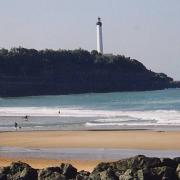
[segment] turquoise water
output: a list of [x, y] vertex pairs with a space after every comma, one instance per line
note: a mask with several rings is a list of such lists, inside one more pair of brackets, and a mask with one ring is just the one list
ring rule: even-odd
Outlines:
[[[47, 96], [17, 97], [15, 98], [0, 98], [0, 130], [14, 130], [14, 122], [16, 121], [23, 130], [34, 130], [57, 129], [69, 129], [73, 130], [80, 129], [105, 129], [150, 128], [180, 128], [180, 89], [168, 89], [157, 91], [133, 92], [100, 93], [98, 93], [71, 95]], [[24, 119], [25, 114], [28, 116], [28, 120]], [[60, 114], [58, 113], [60, 109]]]

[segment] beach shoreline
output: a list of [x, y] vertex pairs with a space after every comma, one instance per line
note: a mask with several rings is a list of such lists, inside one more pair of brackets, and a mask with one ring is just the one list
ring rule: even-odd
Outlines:
[[22, 156], [21, 155], [16, 157], [8, 156], [4, 156], [2, 152], [4, 147], [11, 148], [15, 148], [40, 149], [61, 149], [61, 151], [68, 149], [72, 150], [75, 149], [79, 149], [83, 152], [84, 149], [94, 149], [94, 151], [99, 148], [103, 150], [118, 149], [131, 150], [136, 149], [138, 154], [144, 150], [155, 151], [162, 151], [175, 152], [179, 152], [180, 157], [180, 145], [179, 141], [180, 137], [180, 131], [162, 131], [140, 130], [104, 131], [99, 131], [29, 131], [7, 132], [0, 132], [0, 140], [0, 166], [5, 166], [9, 165], [13, 161], [21, 161], [25, 162], [29, 164], [35, 168], [43, 168], [51, 166], [58, 166], [61, 162], [70, 163], [72, 164], [80, 170], [82, 169], [92, 171], [97, 164], [101, 162], [114, 160], [113, 158], [105, 159], [101, 158], [97, 160], [93, 159], [82, 159], [78, 157], [74, 159], [69, 158], [65, 159], [58, 158], [38, 158]]
[[0, 132], [0, 140], [1, 138], [0, 147], [10, 147], [45, 148], [119, 148], [136, 149], [169, 150], [173, 149], [174, 150], [180, 150], [180, 146], [179, 142], [180, 136], [180, 131], [162, 131], [142, 130], [138, 130], [104, 131], [99, 131], [28, 131]]

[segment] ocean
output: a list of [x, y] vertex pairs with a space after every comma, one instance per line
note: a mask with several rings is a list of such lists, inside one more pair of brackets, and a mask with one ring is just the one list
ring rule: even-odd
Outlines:
[[[15, 131], [14, 123], [17, 122], [19, 127], [18, 131], [45, 130], [114, 130], [141, 129], [164, 130], [180, 130], [180, 89], [167, 89], [163, 90], [138, 92], [124, 92], [102, 93], [94, 93], [70, 95], [42, 96], [19, 97], [7, 98], [0, 98], [0, 131]], [[26, 120], [25, 116], [29, 117]]]

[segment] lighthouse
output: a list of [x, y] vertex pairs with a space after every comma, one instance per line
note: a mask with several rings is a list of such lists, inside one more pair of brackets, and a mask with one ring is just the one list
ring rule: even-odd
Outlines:
[[97, 51], [102, 54], [103, 54], [103, 43], [102, 28], [102, 24], [101, 19], [102, 18], [98, 17], [98, 20], [96, 24], [97, 30]]

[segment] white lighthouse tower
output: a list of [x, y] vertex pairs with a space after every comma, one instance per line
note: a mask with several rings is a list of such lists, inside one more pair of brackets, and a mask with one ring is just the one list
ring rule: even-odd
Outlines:
[[103, 43], [102, 28], [102, 24], [101, 19], [102, 18], [98, 17], [98, 22], [96, 23], [97, 31], [97, 51], [102, 54], [103, 54]]

